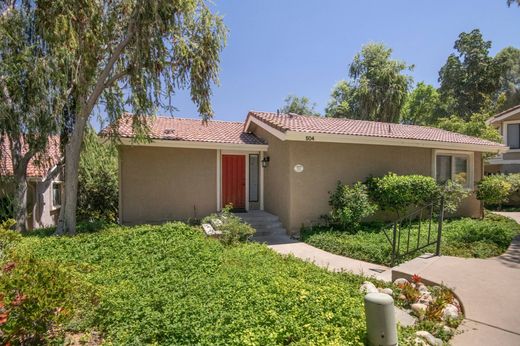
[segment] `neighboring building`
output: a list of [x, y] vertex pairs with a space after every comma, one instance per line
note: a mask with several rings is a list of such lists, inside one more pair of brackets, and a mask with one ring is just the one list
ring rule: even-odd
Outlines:
[[[44, 227], [53, 226], [57, 224], [62, 198], [62, 187], [61, 176], [58, 165], [60, 158], [59, 137], [54, 136], [49, 139], [49, 143], [47, 149], [43, 154], [33, 158], [28, 164], [27, 173], [28, 188], [27, 189], [27, 229], [32, 229]], [[5, 178], [13, 177], [13, 168], [8, 140], [5, 137], [0, 139], [0, 175], [2, 178], [0, 181], [0, 197], [5, 204], [7, 199], [11, 199], [14, 192], [14, 184]]]
[[503, 139], [503, 143], [510, 148], [502, 154], [490, 158], [486, 160], [485, 172], [488, 174], [497, 173], [520, 173], [520, 105], [519, 105], [499, 113], [487, 120], [488, 124], [498, 129]]
[[[247, 116], [245, 123], [210, 120], [204, 125], [200, 120], [162, 117], [149, 118], [152, 143], [132, 144], [132, 116], [126, 116], [115, 126], [102, 132], [116, 129], [123, 138], [119, 150], [120, 200], [120, 222], [127, 224], [158, 222], [175, 219], [199, 218], [221, 209], [226, 203], [232, 203], [237, 208], [246, 210], [261, 209], [277, 215], [289, 233], [297, 233], [301, 226], [315, 221], [329, 211], [329, 191], [333, 190], [338, 180], [348, 184], [363, 181], [370, 176], [381, 176], [389, 172], [400, 174], [418, 174], [436, 177], [439, 182], [454, 178], [471, 190], [483, 175], [482, 153], [500, 153], [507, 149], [504, 145], [439, 129], [419, 126], [251, 111]], [[473, 195], [465, 200], [459, 212], [463, 215], [478, 217], [481, 204]]]

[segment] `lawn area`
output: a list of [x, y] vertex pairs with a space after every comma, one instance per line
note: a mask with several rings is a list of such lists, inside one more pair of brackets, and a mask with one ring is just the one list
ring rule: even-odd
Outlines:
[[[520, 226], [514, 220], [494, 214], [488, 213], [482, 221], [468, 218], [445, 220], [443, 227], [441, 253], [445, 255], [462, 257], [487, 258], [500, 255], [505, 252], [514, 237], [520, 233]], [[349, 232], [337, 231], [328, 227], [316, 227], [304, 229], [302, 233], [302, 240], [309, 244], [329, 252], [357, 259], [375, 263], [389, 265], [391, 256], [391, 246], [383, 232], [383, 227], [389, 227], [381, 224], [362, 224], [360, 229]], [[418, 221], [411, 226], [411, 242], [416, 241], [416, 235], [418, 231]], [[428, 228], [428, 224], [422, 223], [422, 239], [421, 244], [426, 244], [425, 234]], [[435, 252], [434, 245], [422, 250], [424, 252]], [[436, 223], [432, 223], [432, 234], [436, 237]], [[401, 238], [401, 247], [406, 248], [406, 239]], [[401, 262], [413, 258], [417, 254], [402, 258]], [[387, 233], [392, 237], [392, 230], [387, 228]]]
[[[159, 226], [120, 227], [111, 225], [102, 230], [71, 237], [54, 237], [41, 234], [25, 237], [14, 248], [13, 258], [26, 258], [62, 269], [59, 275], [70, 275], [74, 297], [74, 317], [65, 324], [66, 328], [79, 331], [98, 330], [107, 344], [118, 344], [253, 345], [289, 344], [301, 345], [364, 344], [365, 320], [363, 309], [363, 296], [358, 290], [364, 278], [348, 274], [334, 274], [294, 258], [280, 256], [263, 245], [249, 243], [236, 246], [224, 246], [219, 241], [205, 238], [199, 230], [181, 223], [170, 223]], [[18, 283], [29, 290], [32, 283]], [[49, 281], [43, 287], [53, 287]]]

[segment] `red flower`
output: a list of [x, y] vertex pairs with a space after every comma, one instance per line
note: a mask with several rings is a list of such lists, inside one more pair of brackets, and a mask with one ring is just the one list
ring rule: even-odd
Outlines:
[[417, 284], [421, 282], [422, 280], [422, 279], [419, 275], [415, 274], [414, 274], [411, 279], [415, 284]]
[[10, 272], [15, 268], [16, 264], [15, 262], [9, 262], [5, 264], [3, 268], [2, 267], [3, 272], [8, 273]]
[[12, 302], [11, 305], [13, 306], [17, 306], [21, 305], [26, 298], [26, 295], [20, 294], [18, 291], [15, 298]]
[[0, 325], [1, 325], [5, 324], [8, 320], [9, 312], [5, 311], [7, 312], [0, 313]]

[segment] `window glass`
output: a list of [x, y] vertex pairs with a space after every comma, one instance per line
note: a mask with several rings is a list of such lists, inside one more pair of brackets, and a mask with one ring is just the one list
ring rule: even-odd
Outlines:
[[520, 124], [508, 124], [507, 127], [507, 145], [512, 149], [519, 149], [520, 147]]
[[61, 184], [59, 183], [53, 183], [52, 188], [52, 199], [53, 205], [54, 207], [58, 207], [61, 206], [62, 197], [61, 194], [62, 193]]
[[454, 181], [464, 186], [468, 186], [468, 161], [466, 157], [454, 157], [455, 164]]
[[259, 180], [259, 154], [250, 154], [249, 157], [249, 202], [258, 202]]
[[440, 155], [436, 157], [436, 179], [438, 183], [443, 183], [451, 179], [451, 156]]

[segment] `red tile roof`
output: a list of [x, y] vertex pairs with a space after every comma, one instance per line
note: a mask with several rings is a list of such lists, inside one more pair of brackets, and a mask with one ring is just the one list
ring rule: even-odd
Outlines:
[[[240, 122], [235, 122], [211, 120], [204, 124], [201, 119], [194, 119], [171, 117], [147, 117], [148, 125], [150, 128], [150, 137], [154, 139], [185, 141], [238, 144], [251, 144], [256, 145], [265, 143], [253, 134], [243, 132], [244, 123]], [[106, 135], [115, 130], [120, 136], [128, 138], [133, 137], [132, 123], [133, 119], [131, 115], [124, 115], [116, 124], [116, 126], [110, 126], [102, 130], [101, 133]]]
[[348, 135], [400, 139], [405, 139], [452, 143], [501, 147], [506, 147], [501, 144], [478, 138], [431, 127], [380, 122], [348, 119], [344, 118], [332, 118], [280, 113], [252, 111], [247, 115], [255, 118], [272, 127], [282, 132], [292, 131], [297, 132]]
[[[58, 136], [53, 136], [49, 138], [49, 142], [45, 153], [33, 157], [29, 162], [27, 170], [27, 177], [45, 177], [48, 173], [60, 160], [61, 155]], [[0, 175], [5, 176], [13, 176], [13, 168], [10, 149], [9, 146], [9, 140], [5, 136], [0, 138]], [[24, 153], [27, 149], [26, 147], [23, 149]]]

